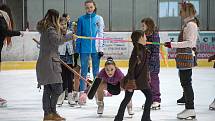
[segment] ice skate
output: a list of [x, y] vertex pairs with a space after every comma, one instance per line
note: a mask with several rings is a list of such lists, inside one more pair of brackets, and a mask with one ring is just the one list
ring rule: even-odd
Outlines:
[[45, 116], [44, 115], [43, 121], [55, 121], [55, 119], [53, 115], [54, 114], [49, 114]]
[[59, 107], [62, 106], [63, 103], [65, 98], [65, 90], [59, 97], [57, 103], [57, 104]]
[[153, 102], [151, 106], [151, 109], [154, 110], [159, 110], [160, 108], [160, 103], [158, 102]]
[[83, 92], [80, 92], [80, 94], [78, 102], [79, 105], [85, 105], [86, 104], [87, 94]]
[[177, 104], [180, 105], [185, 105], [185, 99], [184, 95], [179, 99], [177, 100]]
[[72, 93], [68, 93], [68, 103], [70, 106], [74, 106], [76, 103], [73, 96], [73, 91]]
[[0, 107], [6, 107], [7, 105], [7, 101], [4, 99], [0, 98]]
[[215, 98], [214, 100], [209, 106], [210, 111], [211, 110], [215, 110]]
[[127, 105], [127, 110], [130, 117], [131, 115], [131, 119], [134, 114], [133, 110], [132, 109], [132, 101], [130, 101]]
[[103, 113], [104, 109], [104, 102], [102, 101], [97, 101], [98, 109], [97, 108], [97, 113], [100, 117]]
[[196, 114], [194, 109], [186, 109], [181, 112], [177, 114], [177, 118], [179, 119], [192, 120], [196, 118]]

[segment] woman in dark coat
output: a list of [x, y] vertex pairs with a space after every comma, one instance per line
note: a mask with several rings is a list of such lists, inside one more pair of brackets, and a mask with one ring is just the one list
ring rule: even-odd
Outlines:
[[[6, 5], [2, 4], [4, 5], [0, 5], [0, 72], [1, 70], [1, 53], [4, 43], [5, 43], [8, 45], [6, 46], [11, 45], [11, 39], [10, 37], [14, 36], [18, 36], [22, 34], [18, 31], [13, 31], [13, 21], [10, 8]], [[0, 107], [4, 105], [6, 105], [7, 101], [4, 99], [0, 98]]]
[[128, 72], [124, 79], [121, 81], [125, 82], [122, 84], [122, 86], [125, 90], [125, 96], [120, 106], [117, 114], [114, 120], [115, 121], [122, 121], [123, 119], [126, 106], [129, 102], [131, 99], [134, 92], [134, 90], [141, 90], [144, 94], [146, 97], [145, 105], [144, 110], [141, 121], [151, 121], [150, 116], [150, 107], [152, 103], [152, 96], [151, 91], [148, 80], [149, 80], [148, 62], [148, 58], [149, 52], [146, 48], [146, 37], [143, 31], [139, 30], [132, 32], [131, 38], [134, 46], [131, 56], [129, 60], [129, 65]]

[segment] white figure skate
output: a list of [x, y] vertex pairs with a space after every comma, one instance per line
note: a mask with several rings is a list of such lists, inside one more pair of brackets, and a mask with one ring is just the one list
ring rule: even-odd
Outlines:
[[194, 109], [186, 109], [181, 112], [177, 114], [177, 118], [179, 119], [192, 120], [196, 118], [196, 114]]

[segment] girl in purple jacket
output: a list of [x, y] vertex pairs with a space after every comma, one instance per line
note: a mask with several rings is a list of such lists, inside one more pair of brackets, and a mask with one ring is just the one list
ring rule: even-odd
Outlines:
[[[109, 93], [113, 95], [117, 95], [120, 94], [121, 90], [120, 86], [120, 82], [124, 77], [124, 75], [121, 70], [117, 67], [116, 66], [115, 62], [114, 62], [112, 57], [109, 57], [105, 63], [105, 67], [99, 72], [98, 77], [102, 79], [102, 81], [99, 86], [97, 92], [97, 103], [98, 107], [97, 114], [103, 114], [104, 106], [104, 100], [103, 102], [104, 94], [104, 89], [107, 89]], [[131, 101], [130, 101], [127, 106], [128, 112], [129, 115], [133, 115], [132, 109], [132, 105]]]

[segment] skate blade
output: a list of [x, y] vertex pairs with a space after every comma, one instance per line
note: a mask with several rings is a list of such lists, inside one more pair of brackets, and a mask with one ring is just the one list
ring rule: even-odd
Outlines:
[[185, 105], [185, 103], [177, 103], [177, 105]]
[[160, 107], [151, 107], [152, 110], [160, 110]]
[[98, 117], [101, 118], [102, 118], [102, 113], [97, 113]]
[[178, 119], [183, 120], [195, 120], [196, 118], [196, 116], [188, 116], [190, 117], [182, 118], [177, 117]]

